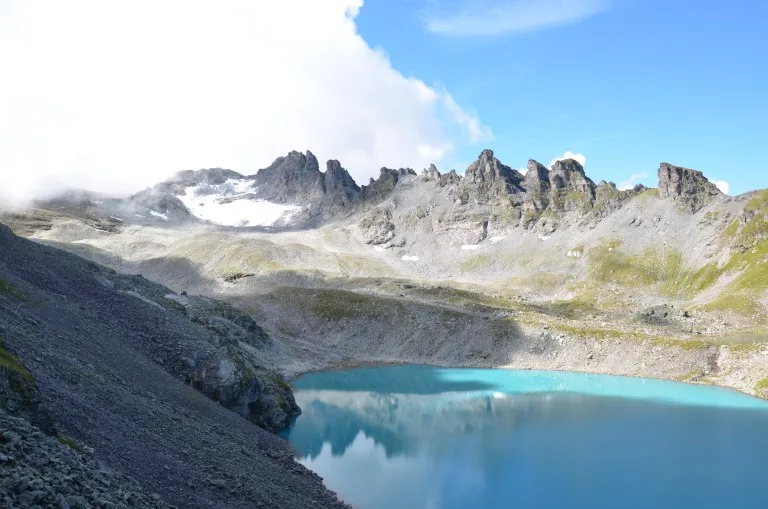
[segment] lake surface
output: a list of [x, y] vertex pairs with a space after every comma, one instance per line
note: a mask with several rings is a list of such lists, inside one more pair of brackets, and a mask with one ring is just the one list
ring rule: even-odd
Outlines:
[[300, 462], [323, 477], [327, 486], [352, 505], [361, 509], [460, 508], [591, 508], [686, 508], [768, 508], [768, 402], [733, 391], [657, 380], [558, 372], [434, 368], [423, 366], [394, 366], [307, 374], [295, 381], [296, 399], [304, 412], [285, 434], [299, 454]]

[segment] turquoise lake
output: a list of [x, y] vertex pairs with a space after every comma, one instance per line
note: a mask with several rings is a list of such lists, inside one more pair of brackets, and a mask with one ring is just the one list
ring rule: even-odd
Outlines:
[[424, 366], [393, 366], [306, 374], [294, 382], [296, 399], [304, 412], [285, 434], [298, 453], [300, 462], [323, 477], [326, 485], [354, 507], [362, 509], [515, 508], [559, 509], [676, 508], [685, 509], [768, 508], [768, 402], [731, 390], [648, 379], [556, 372], [437, 368]]

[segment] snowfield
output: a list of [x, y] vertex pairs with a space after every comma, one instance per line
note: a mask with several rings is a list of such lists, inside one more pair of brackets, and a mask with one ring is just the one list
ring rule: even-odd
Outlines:
[[253, 192], [252, 181], [245, 179], [229, 179], [223, 184], [214, 186], [205, 184], [185, 188], [186, 195], [177, 196], [196, 218], [225, 226], [245, 227], [250, 226], [271, 226], [281, 220], [288, 221], [294, 214], [300, 210], [300, 206], [276, 204], [263, 200], [255, 200], [248, 194]]

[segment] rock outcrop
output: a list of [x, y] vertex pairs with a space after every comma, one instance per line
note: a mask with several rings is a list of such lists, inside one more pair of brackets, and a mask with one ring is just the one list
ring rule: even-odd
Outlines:
[[252, 178], [257, 189], [255, 193], [257, 197], [271, 202], [287, 204], [314, 203], [321, 201], [324, 196], [324, 175], [320, 172], [317, 158], [309, 151], [304, 154], [293, 150], [286, 156], [279, 157], [269, 166], [258, 171]]
[[628, 200], [647, 189], [646, 187], [640, 184], [629, 190], [619, 190], [614, 182], [601, 181], [595, 189], [595, 197], [592, 212], [595, 217], [601, 218], [606, 216], [622, 207]]
[[661, 164], [658, 173], [659, 182], [658, 187], [660, 198], [669, 198], [677, 202], [682, 208], [691, 212], [696, 212], [711, 202], [714, 197], [721, 196], [722, 192], [699, 171], [691, 169], [675, 166], [665, 162]]
[[367, 186], [363, 186], [361, 191], [363, 201], [372, 204], [379, 202], [388, 196], [394, 190], [397, 183], [405, 177], [414, 176], [418, 175], [413, 169], [407, 168], [401, 168], [397, 170], [384, 167], [381, 168], [379, 177], [375, 180], [371, 178]]
[[555, 161], [549, 173], [551, 190], [551, 204], [554, 209], [560, 211], [575, 211], [586, 212], [591, 208], [595, 198], [595, 183], [587, 177], [581, 164], [573, 159]]
[[522, 186], [524, 178], [521, 173], [503, 164], [495, 157], [493, 151], [485, 148], [481, 153], [476, 161], [467, 168], [460, 184], [461, 188], [459, 195], [462, 203], [488, 204], [499, 199], [507, 200], [518, 204], [522, 203], [525, 190]]

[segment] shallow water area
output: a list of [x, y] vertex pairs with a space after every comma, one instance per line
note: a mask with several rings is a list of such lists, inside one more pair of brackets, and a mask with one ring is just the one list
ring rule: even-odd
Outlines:
[[295, 381], [296, 399], [304, 412], [286, 433], [303, 464], [323, 477], [326, 485], [350, 504], [361, 509], [398, 508], [723, 508], [768, 508], [768, 402], [730, 390], [658, 380], [573, 373], [479, 369], [451, 369], [420, 366], [391, 366], [307, 374]]

